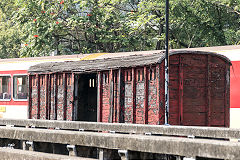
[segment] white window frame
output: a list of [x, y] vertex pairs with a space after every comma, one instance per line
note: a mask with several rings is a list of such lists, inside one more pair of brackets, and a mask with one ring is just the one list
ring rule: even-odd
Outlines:
[[[11, 95], [13, 100], [16, 101], [28, 101], [28, 99], [29, 95], [26, 96], [28, 97], [25, 99], [15, 99], [13, 93], [14, 95], [14, 77], [17, 76], [27, 76], [27, 83], [26, 81], [27, 85], [27, 89], [29, 87], [28, 84], [29, 84], [28, 75], [26, 74], [13, 74], [12, 79], [12, 95]], [[27, 92], [27, 94], [30, 94], [28, 92]]]
[[12, 78], [11, 74], [0, 74], [1, 78], [2, 77], [6, 76], [4, 77], [10, 77], [10, 84], [11, 82], [10, 87], [11, 85], [10, 94], [11, 95], [10, 99], [0, 99], [0, 101], [11, 101], [12, 97]]

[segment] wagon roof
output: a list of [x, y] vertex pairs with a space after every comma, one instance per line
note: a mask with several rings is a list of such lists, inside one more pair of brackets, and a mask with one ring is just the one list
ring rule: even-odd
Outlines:
[[[76, 61], [54, 62], [50, 62], [38, 64], [31, 67], [28, 71], [30, 74], [39, 73], [46, 73], [67, 72], [76, 72], [80, 73], [87, 72], [94, 72], [121, 68], [136, 67], [140, 66], [153, 65], [160, 63], [165, 59], [165, 52], [163, 51], [149, 51], [152, 53], [148, 54], [140, 54], [144, 52], [139, 52], [139, 54], [132, 55], [126, 56], [121, 56], [120, 52], [115, 54], [120, 54], [119, 57], [107, 58], [103, 59], [87, 60]], [[179, 54], [207, 54], [219, 57], [231, 65], [231, 61], [226, 57], [222, 55], [216, 53], [210, 52], [200, 51], [196, 51], [180, 50], [178, 51], [172, 51], [171, 50], [170, 55]]]

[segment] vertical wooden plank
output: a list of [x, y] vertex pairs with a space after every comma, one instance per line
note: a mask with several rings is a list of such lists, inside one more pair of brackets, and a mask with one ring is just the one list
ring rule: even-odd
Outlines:
[[36, 75], [37, 83], [36, 81], [37, 85], [37, 89], [38, 89], [37, 93], [38, 97], [37, 102], [37, 119], [40, 119], [40, 75], [38, 74]]
[[32, 119], [32, 75], [28, 74], [28, 94], [29, 92], [28, 99], [28, 118], [31, 119]]
[[118, 107], [117, 105], [118, 111], [118, 120], [117, 121], [118, 123], [122, 121], [120, 119], [121, 117], [121, 110], [122, 102], [121, 104], [122, 99], [121, 94], [122, 96], [121, 87], [122, 85], [121, 82], [122, 84], [121, 79], [121, 68], [119, 68], [118, 73], [118, 94], [119, 92], [118, 97]]
[[[159, 124], [164, 124], [165, 122], [165, 70], [164, 63], [163, 60], [159, 66], [159, 85], [160, 89], [159, 87], [160, 92], [159, 90], [160, 93], [159, 102], [160, 100], [159, 105]], [[171, 122], [170, 123], [171, 125]]]
[[51, 108], [50, 113], [50, 118], [51, 120], [55, 119], [55, 74], [53, 74], [55, 73], [51, 74], [51, 89], [50, 87], [51, 91], [50, 98], [51, 103], [49, 104], [51, 104], [50, 107]]
[[110, 97], [110, 112], [108, 122], [111, 123], [113, 122], [114, 110], [114, 88], [113, 75], [113, 71], [111, 68], [109, 78], [110, 85], [109, 89]]
[[206, 84], [207, 90], [207, 98], [206, 96], [207, 100], [207, 121], [206, 119], [207, 123], [206, 125], [209, 126], [211, 125], [211, 107], [210, 103], [211, 99], [211, 85], [210, 80], [211, 76], [210, 71], [210, 64], [209, 66], [210, 60], [210, 55], [207, 55], [207, 64], [206, 69], [207, 69], [206, 73], [207, 72], [206, 78], [206, 82], [207, 86]]
[[54, 95], [55, 99], [55, 103], [54, 114], [54, 119], [57, 120], [57, 115], [58, 101], [58, 75], [56, 72], [54, 76], [55, 78], [54, 77], [55, 81], [55, 97]]
[[45, 74], [45, 101], [46, 113], [46, 117], [44, 118], [48, 119], [49, 108], [48, 99], [49, 90], [48, 89], [48, 76], [49, 75]]
[[148, 85], [148, 73], [147, 68], [148, 67], [144, 66], [144, 76], [143, 74], [144, 78], [144, 118], [145, 116], [144, 120], [144, 124], [148, 124], [148, 88], [149, 90]]
[[64, 87], [63, 91], [64, 90], [63, 99], [64, 103], [63, 101], [63, 119], [66, 120], [67, 114], [67, 78], [66, 73], [63, 73], [63, 89]]
[[134, 72], [136, 72], [135, 68], [132, 68], [132, 109], [133, 107], [132, 116], [132, 123], [136, 123], [136, 73]]
[[155, 124], [160, 124], [160, 120], [159, 122], [160, 116], [159, 118], [160, 114], [159, 116], [160, 112], [160, 64], [157, 64], [156, 67], [156, 73], [155, 77], [156, 75], [156, 80], [157, 94], [156, 104], [158, 109], [158, 122]]
[[97, 110], [97, 120], [98, 122], [102, 122], [102, 108], [103, 110], [102, 105], [102, 97], [103, 99], [102, 92], [103, 83], [102, 79], [103, 81], [102, 76], [102, 72], [98, 72], [97, 76], [98, 75], [97, 81], [98, 79], [97, 83], [98, 81], [97, 85], [98, 87], [97, 96], [98, 94], [97, 99], [97, 105], [98, 103]]
[[119, 79], [119, 83], [118, 81], [119, 85], [119, 89], [118, 87], [119, 91], [119, 113], [118, 111], [119, 115], [119, 123], [124, 123], [125, 118], [124, 117], [124, 101], [125, 97], [124, 92], [125, 94], [124, 88], [125, 90], [124, 83], [124, 78], [122, 73], [122, 69], [120, 67], [119, 71], [119, 75], [118, 73]]
[[51, 117], [51, 74], [48, 74], [48, 118], [50, 121]]
[[114, 122], [117, 123], [118, 123], [118, 100], [119, 102], [118, 95], [119, 95], [118, 88], [119, 84], [118, 83], [118, 71], [115, 71], [114, 74]]
[[229, 118], [230, 112], [229, 114], [230, 106], [229, 100], [230, 98], [230, 69], [229, 64], [225, 64], [225, 86], [224, 101], [225, 102], [224, 109], [224, 127], [230, 127], [230, 116]]
[[71, 82], [71, 89], [72, 95], [71, 99], [72, 111], [72, 120], [76, 120], [75, 115], [75, 105], [74, 98], [75, 94], [74, 96], [74, 89], [75, 79], [75, 75], [76, 74], [72, 73]]
[[183, 68], [182, 57], [183, 56], [179, 55], [179, 118], [178, 116], [179, 120], [179, 125], [182, 125], [183, 123], [184, 116], [183, 113], [183, 77], [184, 79], [183, 75], [184, 77], [183, 72]]

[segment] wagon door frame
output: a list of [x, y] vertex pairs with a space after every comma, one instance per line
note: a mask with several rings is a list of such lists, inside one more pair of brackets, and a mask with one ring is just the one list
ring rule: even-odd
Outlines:
[[77, 121], [92, 121], [97, 122], [97, 74], [95, 73], [84, 73], [82, 74], [75, 74], [74, 83], [74, 120]]

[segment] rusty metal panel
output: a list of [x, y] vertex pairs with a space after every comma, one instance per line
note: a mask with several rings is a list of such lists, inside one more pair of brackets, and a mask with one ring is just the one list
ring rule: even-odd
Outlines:
[[58, 73], [57, 78], [58, 76], [57, 81], [57, 87], [56, 85], [57, 91], [57, 109], [56, 107], [57, 111], [57, 120], [64, 120], [64, 92], [65, 94], [64, 90], [65, 90], [63, 83], [63, 75], [62, 73]]
[[148, 113], [147, 111], [148, 117], [148, 124], [156, 124], [156, 126], [159, 122], [158, 118], [159, 116], [159, 109], [157, 97], [159, 96], [158, 91], [159, 90], [157, 82], [156, 70], [156, 66], [153, 66], [148, 69]]
[[110, 104], [110, 91], [109, 93], [110, 89], [109, 74], [109, 72], [103, 72], [103, 83], [102, 94], [103, 92], [102, 97], [103, 95], [102, 100], [102, 122], [109, 122], [110, 110], [111, 109]]
[[133, 100], [133, 94], [132, 79], [132, 75], [131, 71], [132, 71], [131, 69], [127, 69], [125, 70], [124, 71], [124, 76], [125, 74], [124, 79], [125, 79], [124, 83], [125, 87], [124, 92], [124, 122], [127, 123], [132, 123], [133, 117], [132, 118], [133, 112], [132, 104]]
[[39, 86], [40, 90], [39, 91], [39, 97], [40, 95], [39, 100], [40, 98], [39, 103], [39, 110], [40, 108], [39, 115], [39, 119], [46, 119], [47, 108], [46, 107], [46, 84], [45, 86], [46, 82], [45, 75], [39, 75], [39, 81], [40, 79]]
[[145, 112], [144, 103], [145, 93], [144, 88], [145, 90], [144, 81], [144, 69], [142, 68], [138, 68], [136, 71], [137, 78], [136, 85], [136, 123], [144, 124], [145, 120]]
[[66, 76], [66, 80], [65, 84], [66, 88], [66, 111], [65, 109], [66, 115], [66, 120], [70, 121], [73, 120], [73, 115], [74, 109], [73, 100], [74, 86], [74, 82], [73, 84], [74, 77], [73, 79], [74, 74], [70, 73], [67, 73]]

